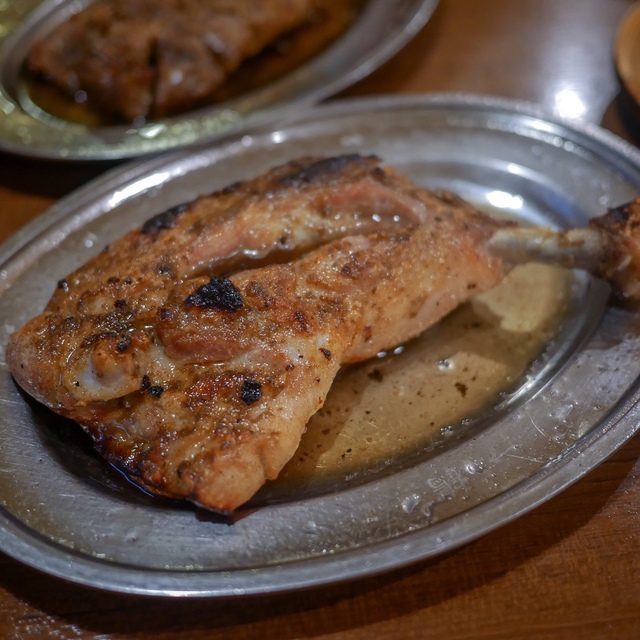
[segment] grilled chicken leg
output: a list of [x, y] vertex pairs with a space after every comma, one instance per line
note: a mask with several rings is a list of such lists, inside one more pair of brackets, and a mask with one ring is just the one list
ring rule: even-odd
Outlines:
[[[79, 422], [91, 435], [99, 452], [136, 482], [156, 494], [185, 499], [214, 510], [228, 513], [249, 500], [266, 480], [275, 478], [295, 452], [307, 421], [321, 406], [340, 366], [362, 360], [421, 333], [469, 297], [499, 284], [514, 263], [513, 240], [523, 233], [514, 223], [494, 220], [452, 195], [425, 191], [371, 157], [343, 156], [337, 158], [296, 160], [250, 180], [160, 214], [110, 246], [60, 283], [45, 311], [12, 335], [7, 352], [8, 365], [18, 384], [56, 412]], [[620, 284], [620, 295], [635, 295], [632, 227], [640, 206], [634, 203], [592, 224], [592, 239], [597, 246], [596, 271]], [[548, 239], [552, 231], [537, 231]]]

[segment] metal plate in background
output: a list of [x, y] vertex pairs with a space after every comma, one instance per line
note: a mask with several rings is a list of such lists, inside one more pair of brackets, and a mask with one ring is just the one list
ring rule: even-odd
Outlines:
[[398, 51], [424, 26], [437, 6], [439, 0], [368, 0], [365, 8], [351, 28], [325, 51], [281, 78], [253, 91], [218, 105], [190, 112], [185, 115], [153, 121], [142, 127], [126, 126], [89, 127], [57, 118], [39, 109], [25, 98], [20, 78], [22, 64], [36, 38], [88, 4], [92, 0], [15, 0], [0, 8], [0, 35], [9, 33], [0, 49], [0, 149], [25, 156], [65, 160], [111, 160], [141, 156], [184, 146], [197, 141], [218, 139], [256, 124], [279, 120], [342, 90], [368, 75]]
[[[397, 468], [391, 459], [384, 475], [317, 495], [306, 495], [303, 486], [278, 504], [262, 504], [233, 523], [205, 517], [193, 508], [149, 499], [124, 487], [115, 473], [106, 474], [93, 454], [68, 436], [75, 430], [18, 392], [0, 356], [0, 548], [6, 553], [41, 570], [72, 581], [114, 591], [156, 595], [227, 596], [281, 591], [358, 577], [395, 568], [450, 550], [513, 519], [565, 488], [613, 452], [638, 430], [640, 415], [637, 363], [640, 359], [640, 321], [634, 314], [605, 308], [601, 286], [580, 277], [576, 332], [560, 336], [560, 355], [523, 378], [513, 393], [518, 399], [501, 412], [490, 414], [473, 435]], [[609, 207], [628, 201], [640, 191], [640, 152], [597, 126], [564, 124], [519, 103], [469, 96], [434, 95], [347, 101], [320, 107], [282, 128], [246, 135], [217, 146], [201, 146], [119, 168], [70, 195], [13, 237], [0, 251], [0, 344], [3, 349], [13, 328], [40, 312], [57, 281], [121, 233], [160, 211], [301, 154], [375, 153], [424, 186], [451, 189], [479, 204], [495, 204], [496, 195], [518, 207], [511, 213], [531, 222], [574, 227]]]

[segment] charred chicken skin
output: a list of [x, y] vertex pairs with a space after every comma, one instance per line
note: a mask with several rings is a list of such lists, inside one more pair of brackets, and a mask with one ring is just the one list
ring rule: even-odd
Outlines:
[[[13, 334], [7, 351], [8, 366], [19, 385], [54, 411], [82, 424], [103, 456], [151, 493], [188, 500], [215, 511], [230, 512], [249, 500], [267, 480], [275, 478], [295, 452], [308, 420], [322, 405], [340, 366], [367, 358], [416, 336], [471, 296], [499, 284], [524, 245], [530, 248], [526, 259], [537, 259], [531, 237], [521, 238], [514, 223], [494, 220], [451, 195], [422, 189], [372, 157], [342, 156], [336, 158], [295, 160], [259, 176], [163, 212], [109, 246], [59, 284], [45, 311]], [[624, 297], [635, 243], [630, 230], [640, 211], [640, 204], [633, 203], [587, 229], [599, 249], [594, 270], [621, 283]], [[571, 242], [545, 229], [541, 235], [558, 239], [564, 250]], [[586, 242], [572, 239], [578, 254]]]

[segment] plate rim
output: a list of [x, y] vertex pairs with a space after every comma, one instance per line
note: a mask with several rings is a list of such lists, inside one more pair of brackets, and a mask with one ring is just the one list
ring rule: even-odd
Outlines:
[[[578, 481], [629, 441], [640, 429], [640, 389], [636, 383], [625, 400], [599, 428], [594, 430], [576, 446], [571, 447], [567, 456], [533, 475], [523, 482], [453, 518], [445, 519], [429, 526], [427, 530], [406, 533], [402, 537], [371, 544], [366, 547], [340, 552], [335, 555], [310, 558], [270, 566], [266, 573], [260, 574], [254, 567], [227, 571], [197, 571], [144, 569], [104, 561], [55, 544], [57, 552], [52, 555], [49, 548], [55, 543], [41, 540], [38, 534], [31, 534], [31, 544], [27, 544], [13, 531], [8, 530], [0, 513], [0, 531], [9, 535], [11, 544], [2, 548], [3, 552], [33, 568], [65, 581], [114, 593], [159, 597], [233, 597], [291, 592], [303, 589], [360, 580], [429, 560], [445, 552], [453, 551], [523, 516], [554, 497]], [[468, 534], [451, 536], [450, 520], [485, 522], [485, 515], [494, 515], [495, 511], [503, 512], [503, 516]], [[442, 545], [441, 552], [427, 554], [421, 552], [426, 537]], [[509, 511], [510, 505], [520, 502], [515, 489], [530, 496], [531, 500], [525, 507]], [[595, 441], [611, 444], [613, 449], [595, 453], [591, 445]], [[42, 554], [35, 558], [25, 558], [23, 552], [35, 549]], [[73, 578], [68, 577], [70, 567], [79, 570]], [[306, 576], [309, 569], [314, 573], [312, 579]], [[156, 586], [149, 587], [150, 575]], [[217, 585], [211, 586], [212, 577]], [[406, 540], [401, 546], [399, 540]]]

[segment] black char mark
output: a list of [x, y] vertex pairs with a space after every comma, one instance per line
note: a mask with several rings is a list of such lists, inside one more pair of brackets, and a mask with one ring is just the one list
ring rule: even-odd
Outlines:
[[345, 155], [321, 159], [300, 170], [282, 178], [281, 182], [286, 185], [294, 186], [305, 183], [312, 183], [335, 174], [341, 175], [342, 170], [350, 164], [361, 162], [366, 159], [358, 154], [343, 154]]
[[246, 405], [250, 405], [256, 402], [261, 399], [262, 393], [262, 385], [256, 381], [252, 380], [245, 380], [242, 386], [241, 393], [241, 399]]
[[146, 373], [142, 377], [141, 386], [141, 390], [147, 392], [151, 396], [156, 398], [160, 398], [164, 392], [164, 388], [159, 385], [152, 385], [149, 377]]
[[153, 216], [142, 225], [142, 233], [155, 238], [161, 231], [172, 228], [176, 226], [178, 217], [188, 209], [191, 203], [181, 203], [183, 204], [176, 205], [163, 212]]
[[196, 307], [207, 309], [213, 309], [231, 312], [237, 311], [243, 307], [243, 300], [240, 292], [237, 288], [228, 278], [213, 276], [208, 283], [201, 286], [184, 301], [187, 308]]
[[608, 209], [608, 215], [614, 222], [622, 224], [627, 223], [632, 216], [634, 212], [633, 205], [635, 203], [626, 203], [613, 208]]

